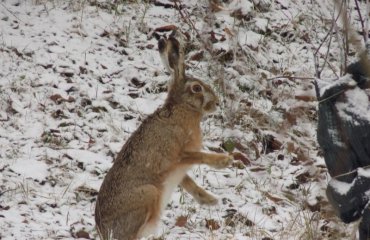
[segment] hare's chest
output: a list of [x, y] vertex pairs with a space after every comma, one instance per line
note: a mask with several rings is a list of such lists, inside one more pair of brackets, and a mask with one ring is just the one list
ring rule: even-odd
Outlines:
[[202, 135], [200, 131], [195, 131], [189, 130], [187, 140], [186, 138], [185, 147], [184, 151], [199, 151], [202, 147]]

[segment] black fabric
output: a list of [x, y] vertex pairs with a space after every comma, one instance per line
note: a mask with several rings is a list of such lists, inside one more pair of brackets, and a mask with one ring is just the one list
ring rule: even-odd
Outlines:
[[[336, 213], [341, 219], [344, 223], [349, 223], [359, 219], [361, 217], [365, 207], [369, 201], [369, 197], [366, 195], [366, 191], [368, 191], [370, 187], [370, 179], [363, 176], [357, 176], [352, 183], [346, 183], [351, 184], [351, 188], [344, 194], [337, 191], [333, 182], [329, 183], [326, 193], [329, 201], [332, 205]], [[367, 219], [369, 223], [370, 219]]]
[[[363, 90], [370, 86], [368, 79], [361, 63], [357, 62], [348, 66], [347, 72], [352, 75], [343, 77], [336, 85], [335, 83], [330, 87], [326, 87], [326, 90], [320, 95], [319, 86], [315, 85], [319, 101], [318, 110], [318, 119], [317, 140], [322, 150], [327, 168], [329, 173], [333, 179], [329, 184], [326, 192], [329, 201], [333, 207], [337, 215], [346, 223], [352, 222], [362, 217], [359, 227], [360, 240], [370, 240], [370, 219], [369, 198], [366, 194], [370, 189], [370, 177], [359, 175], [357, 170], [361, 167], [365, 167], [370, 165], [370, 121], [364, 116], [370, 112], [358, 113], [352, 113], [350, 107], [341, 109], [349, 118], [343, 118], [338, 112], [336, 104], [341, 103], [346, 103], [346, 91], [356, 88]], [[334, 181], [338, 181], [349, 186], [348, 191], [343, 192], [343, 189], [337, 189]], [[370, 104], [368, 101], [362, 104]]]
[[364, 210], [362, 220], [360, 223], [359, 228], [359, 240], [370, 240], [370, 209], [368, 205], [367, 208]]
[[[348, 82], [343, 82], [343, 83], [334, 85], [333, 87], [327, 89], [322, 96], [319, 97], [318, 116], [317, 140], [323, 152], [328, 171], [331, 176], [337, 176], [354, 170], [359, 166], [357, 157], [349, 141], [349, 137], [345, 134], [349, 129], [343, 129], [350, 124], [344, 122], [338, 114], [335, 104], [342, 96], [344, 92], [352, 87]], [[350, 183], [357, 176], [354, 174], [343, 176], [340, 180]]]

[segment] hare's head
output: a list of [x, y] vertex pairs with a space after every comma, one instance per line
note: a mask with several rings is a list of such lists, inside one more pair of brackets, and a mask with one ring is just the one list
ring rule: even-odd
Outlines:
[[172, 33], [168, 39], [162, 38], [159, 40], [158, 45], [159, 50], [162, 60], [169, 71], [172, 73], [173, 79], [170, 85], [168, 95], [167, 102], [176, 103], [184, 103], [203, 114], [207, 114], [215, 111], [219, 103], [219, 100], [212, 88], [207, 84], [198, 79], [186, 75], [185, 72], [184, 53], [183, 46], [175, 37], [176, 33]]

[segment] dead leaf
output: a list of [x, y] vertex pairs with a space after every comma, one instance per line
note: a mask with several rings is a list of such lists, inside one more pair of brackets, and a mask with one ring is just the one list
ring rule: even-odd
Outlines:
[[210, 4], [210, 8], [212, 12], [218, 12], [224, 10], [223, 6], [218, 4], [217, 3], [212, 1]]
[[318, 99], [314, 96], [306, 95], [297, 95], [296, 94], [295, 99], [307, 102], [313, 102], [317, 100]]
[[276, 203], [280, 202], [284, 200], [283, 198], [280, 198], [276, 196], [274, 196], [271, 194], [267, 192], [264, 193], [264, 194], [267, 198]]
[[157, 32], [166, 32], [170, 31], [177, 30], [177, 26], [173, 25], [167, 25], [165, 26], [159, 27], [154, 30]]
[[223, 29], [225, 33], [232, 37], [234, 37], [235, 34], [228, 28], [227, 27]]
[[68, 97], [68, 99], [63, 98], [60, 94], [55, 94], [49, 97], [49, 98], [57, 104], [61, 104], [63, 102], [75, 102], [75, 99], [71, 96]]
[[188, 217], [186, 216], [179, 216], [176, 220], [175, 226], [182, 227], [184, 227], [187, 223], [187, 221]]
[[262, 167], [256, 167], [248, 169], [252, 172], [255, 172], [266, 171], [266, 168]]
[[76, 237], [79, 238], [90, 239], [90, 238], [89, 234], [85, 231], [84, 230], [80, 230], [76, 233]]
[[245, 155], [239, 152], [236, 152], [232, 153], [232, 154], [235, 160], [239, 160], [245, 164], [245, 165], [249, 165], [251, 162]]
[[267, 134], [269, 135], [264, 136], [263, 141], [263, 153], [267, 154], [275, 151], [281, 149], [282, 145], [283, 146], [282, 142], [278, 140], [273, 135]]
[[218, 222], [216, 220], [212, 219], [208, 219], [204, 220], [206, 221], [206, 227], [211, 230], [216, 230], [220, 228], [220, 226]]
[[204, 51], [200, 51], [196, 53], [190, 57], [190, 60], [195, 61], [201, 61], [203, 59], [204, 55]]
[[59, 94], [55, 94], [51, 96], [50, 95], [50, 99], [56, 103], [59, 104], [60, 103], [59, 100], [64, 98]]
[[307, 172], [303, 172], [305, 173], [302, 173], [298, 175], [295, 177], [298, 183], [303, 184], [308, 182], [310, 178], [310, 174]]
[[294, 152], [295, 148], [294, 143], [292, 142], [288, 142], [287, 145], [287, 151], [290, 153]]

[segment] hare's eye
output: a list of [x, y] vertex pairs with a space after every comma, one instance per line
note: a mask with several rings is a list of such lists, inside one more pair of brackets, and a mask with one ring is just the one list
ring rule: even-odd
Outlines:
[[192, 86], [192, 90], [194, 93], [198, 93], [202, 91], [202, 86], [198, 84], [196, 84]]

